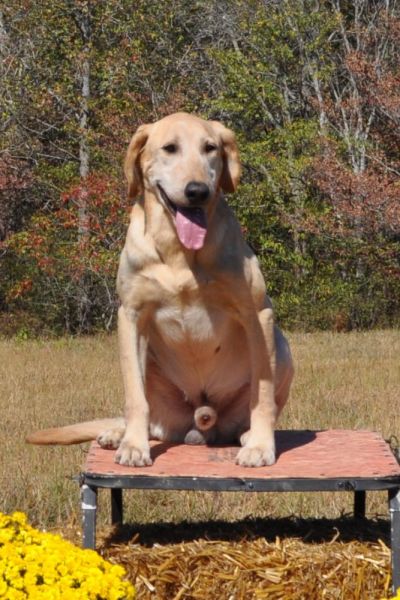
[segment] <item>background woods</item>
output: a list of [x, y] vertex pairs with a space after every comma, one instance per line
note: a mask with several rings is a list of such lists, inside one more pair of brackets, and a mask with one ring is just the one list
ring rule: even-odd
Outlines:
[[7, 333], [86, 332], [112, 328], [116, 307], [114, 278], [129, 214], [121, 166], [126, 145], [138, 125], [177, 110], [186, 110], [223, 121], [237, 132], [244, 166], [243, 183], [231, 199], [247, 236], [258, 253], [282, 324], [293, 329], [332, 328], [343, 329], [398, 325], [400, 321], [400, 3], [395, 0], [326, 0], [172, 1], [167, 3], [119, 0], [97, 3], [86, 0], [16, 0], [0, 5], [0, 103], [1, 125], [0, 152], [0, 329]]

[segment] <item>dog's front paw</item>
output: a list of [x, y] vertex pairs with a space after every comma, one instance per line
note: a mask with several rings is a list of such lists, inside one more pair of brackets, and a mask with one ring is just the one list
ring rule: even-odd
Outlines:
[[244, 446], [239, 452], [236, 458], [236, 463], [242, 466], [251, 467], [259, 467], [267, 465], [269, 466], [275, 463], [275, 450], [274, 446], [269, 446], [260, 445], [256, 446]]
[[152, 461], [150, 457], [150, 448], [148, 445], [143, 447], [138, 447], [123, 439], [116, 453], [115, 460], [119, 464], [127, 466], [137, 466], [135, 467], [152, 466]]
[[240, 442], [240, 444], [242, 447], [246, 446], [248, 440], [250, 435], [250, 430], [246, 430], [239, 438]]
[[101, 447], [105, 449], [117, 449], [120, 444], [125, 432], [125, 428], [112, 428], [114, 429], [109, 429], [103, 432], [98, 435], [96, 440]]

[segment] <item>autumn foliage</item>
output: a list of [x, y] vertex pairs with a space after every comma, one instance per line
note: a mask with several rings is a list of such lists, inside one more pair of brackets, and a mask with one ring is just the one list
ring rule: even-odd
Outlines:
[[121, 166], [129, 138], [138, 125], [177, 110], [188, 110], [223, 121], [237, 132], [244, 167], [242, 185], [230, 200], [253, 247], [257, 252], [281, 322], [285, 327], [349, 329], [400, 324], [400, 11], [395, 0], [345, 2], [302, 0], [234, 2], [209, 1], [164, 3], [139, 1], [95, 3], [79, 0], [63, 5], [46, 0], [39, 4], [17, 0], [0, 12], [0, 51], [2, 134], [0, 145], [0, 326], [9, 317], [14, 332], [32, 330], [32, 318], [35, 332], [89, 332], [113, 327], [116, 309], [115, 274], [129, 214]]
[[[17, 274], [14, 285], [9, 286], [6, 297], [8, 303], [22, 307], [29, 301], [32, 307], [48, 327], [73, 331], [82, 326], [79, 322], [78, 305], [84, 288], [89, 291], [88, 313], [85, 317], [85, 332], [97, 328], [110, 328], [117, 305], [114, 290], [114, 283], [124, 228], [128, 221], [129, 208], [124, 200], [125, 194], [107, 178], [92, 174], [85, 182], [83, 191], [81, 182], [73, 185], [68, 191], [61, 193], [59, 207], [47, 214], [39, 213], [32, 217], [28, 231], [21, 231], [8, 238], [2, 245], [11, 260], [18, 261], [22, 277]], [[87, 215], [83, 232], [78, 200], [84, 192]]]

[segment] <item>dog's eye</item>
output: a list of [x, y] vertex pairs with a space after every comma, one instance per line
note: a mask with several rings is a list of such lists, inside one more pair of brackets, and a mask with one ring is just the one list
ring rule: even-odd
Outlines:
[[173, 154], [177, 152], [178, 148], [176, 144], [172, 143], [164, 146], [163, 145], [163, 150], [169, 154]]
[[210, 153], [216, 150], [217, 150], [217, 145], [210, 142], [207, 142], [205, 146], [205, 151], [206, 153]]

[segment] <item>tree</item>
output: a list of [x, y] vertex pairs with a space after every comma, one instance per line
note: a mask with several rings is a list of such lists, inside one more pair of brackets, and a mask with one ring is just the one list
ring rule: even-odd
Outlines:
[[[396, 133], [384, 135], [398, 118], [398, 25], [395, 2], [370, 2], [358, 0], [354, 3], [338, 2], [254, 2], [233, 7], [229, 17], [231, 40], [227, 37], [224, 48], [210, 51], [216, 63], [221, 84], [211, 108], [230, 118], [243, 135], [246, 187], [238, 202], [238, 210], [257, 235], [251, 240], [258, 249], [266, 271], [281, 314], [292, 323], [307, 325], [308, 313], [320, 325], [335, 324], [338, 315], [344, 318], [348, 327], [374, 325], [385, 314], [399, 313], [392, 297], [397, 297], [395, 257], [398, 253], [398, 156], [394, 153]], [[321, 315], [316, 315], [316, 306], [321, 306]], [[385, 294], [377, 293], [383, 286]]]
[[304, 226], [307, 214], [319, 211], [313, 195], [314, 186], [307, 175], [315, 157], [319, 151], [319, 123], [324, 124], [324, 117], [317, 118], [314, 96], [320, 97], [327, 85], [333, 67], [329, 51], [329, 35], [334, 26], [335, 17], [328, 9], [309, 1], [262, 2], [257, 0], [250, 3], [238, 3], [222, 16], [229, 22], [229, 32], [222, 47], [208, 49], [208, 54], [214, 62], [214, 69], [218, 74], [219, 87], [212, 90], [214, 99], [206, 104], [210, 115], [227, 119], [237, 131], [242, 132], [240, 139], [245, 170], [243, 183], [237, 201], [237, 208], [252, 243], [258, 252], [268, 279], [269, 290], [278, 301], [278, 309], [283, 318], [288, 319], [290, 312], [294, 323], [298, 305], [304, 305], [304, 287], [313, 262], [310, 234]]
[[[29, 180], [35, 183], [42, 211], [33, 217], [24, 231], [9, 236], [3, 246], [6, 259], [3, 263], [9, 270], [4, 277], [7, 302], [23, 308], [29, 303], [53, 328], [57, 322], [72, 332], [87, 332], [100, 325], [110, 327], [115, 308], [114, 280], [118, 254], [126, 225], [124, 195], [121, 186], [122, 157], [130, 134], [141, 120], [151, 119], [171, 108], [170, 87], [177, 72], [171, 59], [184, 43], [184, 34], [174, 39], [185, 20], [176, 19], [172, 9], [166, 10], [160, 23], [159, 6], [121, 0], [104, 4], [94, 4], [84, 0], [29, 2], [29, 12], [25, 0], [18, 0], [5, 10], [1, 30], [7, 38], [2, 50], [15, 63], [13, 70], [21, 75], [16, 78], [10, 75], [7, 90], [2, 99], [2, 106], [7, 115], [3, 153], [15, 153], [19, 143], [24, 149], [23, 159], [29, 164]], [[107, 236], [98, 218], [100, 214], [111, 228]], [[23, 200], [27, 203], [25, 186], [21, 188]], [[107, 196], [102, 200], [98, 195], [101, 188]], [[164, 27], [174, 22], [174, 31]], [[69, 199], [66, 207], [61, 198]], [[104, 265], [103, 276], [98, 267]], [[150, 54], [146, 62], [142, 55]], [[111, 258], [114, 268], [108, 268]], [[117, 225], [116, 216], [122, 217]]]
[[[338, 25], [331, 37], [334, 49], [335, 71], [323, 102], [328, 126], [323, 133], [322, 153], [313, 166], [313, 176], [323, 199], [331, 208], [330, 214], [318, 224], [321, 238], [334, 239], [341, 246], [340, 259], [340, 276], [345, 285], [352, 284], [352, 293], [347, 295], [347, 320], [354, 326], [371, 326], [381, 318], [382, 313], [389, 315], [398, 312], [399, 275], [400, 271], [398, 260], [400, 224], [398, 184], [400, 171], [399, 155], [397, 149], [400, 99], [399, 44], [400, 23], [397, 2], [369, 2], [358, 0], [350, 5], [337, 1], [331, 3], [338, 17]], [[345, 242], [346, 254], [342, 251]], [[379, 297], [381, 306], [375, 301]]]
[[81, 332], [112, 326], [116, 304], [113, 278], [125, 231], [126, 215], [121, 164], [129, 138], [138, 125], [177, 110], [191, 110], [231, 125], [238, 135], [244, 167], [243, 180], [238, 192], [231, 198], [248, 238], [257, 251], [280, 317], [290, 327], [335, 327], [339, 318], [348, 327], [396, 324], [400, 314], [398, 281], [399, 223], [398, 183], [399, 173], [399, 11], [395, 0], [356, 1], [324, 0], [262, 0], [238, 1], [174, 0], [170, 3], [120, 0], [94, 4], [86, 0], [17, 0], [3, 8], [0, 17], [0, 54], [2, 134], [0, 141], [0, 257], [0, 302], [4, 309], [27, 311], [60, 331]]

